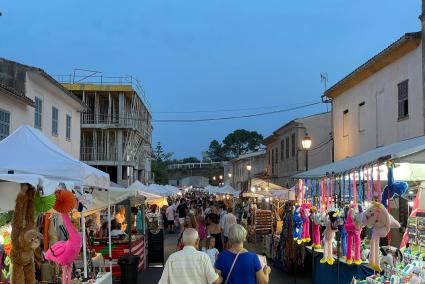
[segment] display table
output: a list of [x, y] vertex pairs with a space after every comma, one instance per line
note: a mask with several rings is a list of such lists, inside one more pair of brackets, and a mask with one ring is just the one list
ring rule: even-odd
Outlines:
[[[129, 245], [128, 241], [112, 241], [112, 276], [115, 278], [119, 278], [121, 274], [121, 270], [118, 264], [118, 259], [122, 256], [130, 254]], [[139, 267], [139, 271], [144, 269], [145, 263], [145, 239], [143, 235], [137, 235], [132, 242], [131, 247], [131, 255], [136, 255], [140, 257]], [[107, 243], [103, 244], [96, 244], [91, 247], [98, 253], [102, 254], [105, 260], [106, 264], [106, 270], [109, 271], [108, 258], [109, 260], [109, 247]]]
[[[314, 268], [313, 283], [350, 283], [354, 276], [358, 279], [365, 279], [369, 276], [374, 274], [374, 271], [365, 264], [359, 265], [348, 265], [344, 259], [340, 258], [338, 262], [335, 257], [336, 262], [332, 265], [324, 264], [320, 264], [320, 260], [323, 256], [323, 249], [315, 249], [313, 257]], [[306, 250], [311, 253], [313, 252], [311, 246], [305, 246]]]
[[112, 274], [111, 272], [107, 272], [103, 274], [102, 275], [101, 277], [96, 279], [95, 283], [98, 284], [112, 284]]
[[[105, 265], [105, 260], [102, 254], [100, 253], [96, 253], [96, 255], [92, 257], [92, 259], [93, 267], [98, 268], [99, 268], [103, 271], [104, 271]], [[73, 262], [78, 270], [78, 268], [83, 268], [84, 266], [84, 264], [82, 260], [77, 260]]]

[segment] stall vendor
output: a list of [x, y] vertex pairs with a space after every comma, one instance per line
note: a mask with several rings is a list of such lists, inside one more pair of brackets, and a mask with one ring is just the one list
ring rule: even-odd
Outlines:
[[126, 230], [126, 226], [127, 226], [125, 223], [125, 215], [126, 211], [124, 207], [121, 207], [118, 213], [116, 213], [115, 218], [116, 223], [121, 225], [121, 230], [124, 231]]

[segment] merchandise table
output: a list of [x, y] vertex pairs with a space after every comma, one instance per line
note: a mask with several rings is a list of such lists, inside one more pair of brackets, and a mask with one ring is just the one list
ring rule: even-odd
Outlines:
[[[313, 283], [324, 283], [335, 284], [339, 283], [343, 284], [350, 283], [354, 276], [358, 279], [365, 279], [369, 276], [374, 274], [374, 271], [365, 264], [359, 265], [348, 265], [345, 260], [341, 258], [332, 265], [324, 264], [319, 263], [323, 253], [323, 249], [314, 249], [314, 268]], [[312, 253], [312, 249], [311, 246], [305, 246], [306, 250], [310, 253]]]

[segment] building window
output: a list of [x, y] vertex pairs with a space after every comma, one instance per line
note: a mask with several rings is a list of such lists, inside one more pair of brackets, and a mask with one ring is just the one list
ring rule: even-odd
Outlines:
[[270, 166], [271, 162], [271, 150], [269, 150], [268, 153], [268, 163]]
[[53, 106], [52, 109], [52, 135], [54, 136], [58, 136], [58, 108], [57, 108]]
[[358, 107], [358, 131], [361, 132], [365, 130], [366, 128], [366, 123], [367, 123], [366, 119], [365, 102], [361, 102]]
[[278, 153], [278, 149], [276, 146], [275, 153], [275, 163], [278, 163], [278, 155], [279, 157]]
[[71, 139], [71, 117], [70, 115], [66, 115], [66, 140], [70, 141]]
[[284, 140], [281, 140], [280, 145], [280, 152], [281, 160], [285, 159], [284, 158], [284, 153], [285, 155], [284, 148]]
[[296, 153], [296, 143], [295, 134], [292, 134], [291, 137], [291, 156], [294, 157]]
[[348, 116], [349, 112], [347, 108], [345, 111], [344, 109], [343, 116], [343, 137], [349, 136], [348, 135], [349, 132], [348, 127]]
[[398, 84], [398, 119], [402, 119], [407, 118], [409, 117], [408, 106], [408, 80], [406, 80]]
[[271, 157], [272, 155], [272, 165], [271, 163], [272, 169], [272, 174], [274, 174], [274, 160], [273, 162], [274, 154], [274, 150], [273, 148], [271, 153], [272, 153]]
[[36, 97], [35, 98], [35, 118], [34, 127], [41, 130], [42, 128], [42, 101], [40, 98]]
[[5, 138], [9, 135], [10, 129], [10, 114], [8, 111], [1, 109], [0, 110], [0, 140], [4, 139]]
[[289, 146], [289, 137], [286, 137], [285, 142], [286, 146], [285, 144], [285, 154], [287, 160], [289, 157], [289, 149], [290, 151]]

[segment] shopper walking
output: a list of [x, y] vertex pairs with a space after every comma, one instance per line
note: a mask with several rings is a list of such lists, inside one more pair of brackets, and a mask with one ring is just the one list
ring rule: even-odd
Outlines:
[[180, 227], [180, 231], [181, 233], [184, 229], [185, 218], [186, 218], [188, 211], [188, 207], [187, 207], [185, 199], [181, 199], [180, 203], [177, 208], [177, 210], [179, 218]]
[[248, 284], [267, 284], [269, 281], [270, 267], [265, 264], [267, 263], [261, 263], [259, 257], [254, 253], [247, 251], [243, 246], [244, 241], [246, 241], [247, 231], [239, 224], [230, 225], [229, 232], [229, 249], [220, 253], [216, 261], [215, 266], [216, 270], [219, 271], [226, 284], [237, 284], [241, 283]]
[[175, 209], [174, 204], [170, 206], [166, 209], [166, 213], [168, 232], [170, 233], [174, 233], [174, 226], [175, 212], [176, 214]]
[[222, 283], [222, 278], [215, 271], [207, 254], [197, 250], [199, 246], [199, 238], [197, 230], [192, 228], [188, 228], [184, 231], [182, 239], [184, 244], [183, 250], [171, 254], [166, 263], [159, 284], [218, 284]]
[[218, 215], [214, 214], [209, 214], [207, 218], [207, 235], [210, 236], [214, 237], [215, 241], [215, 248], [217, 248], [219, 252], [223, 251], [223, 245], [222, 238], [221, 229], [218, 225]]

